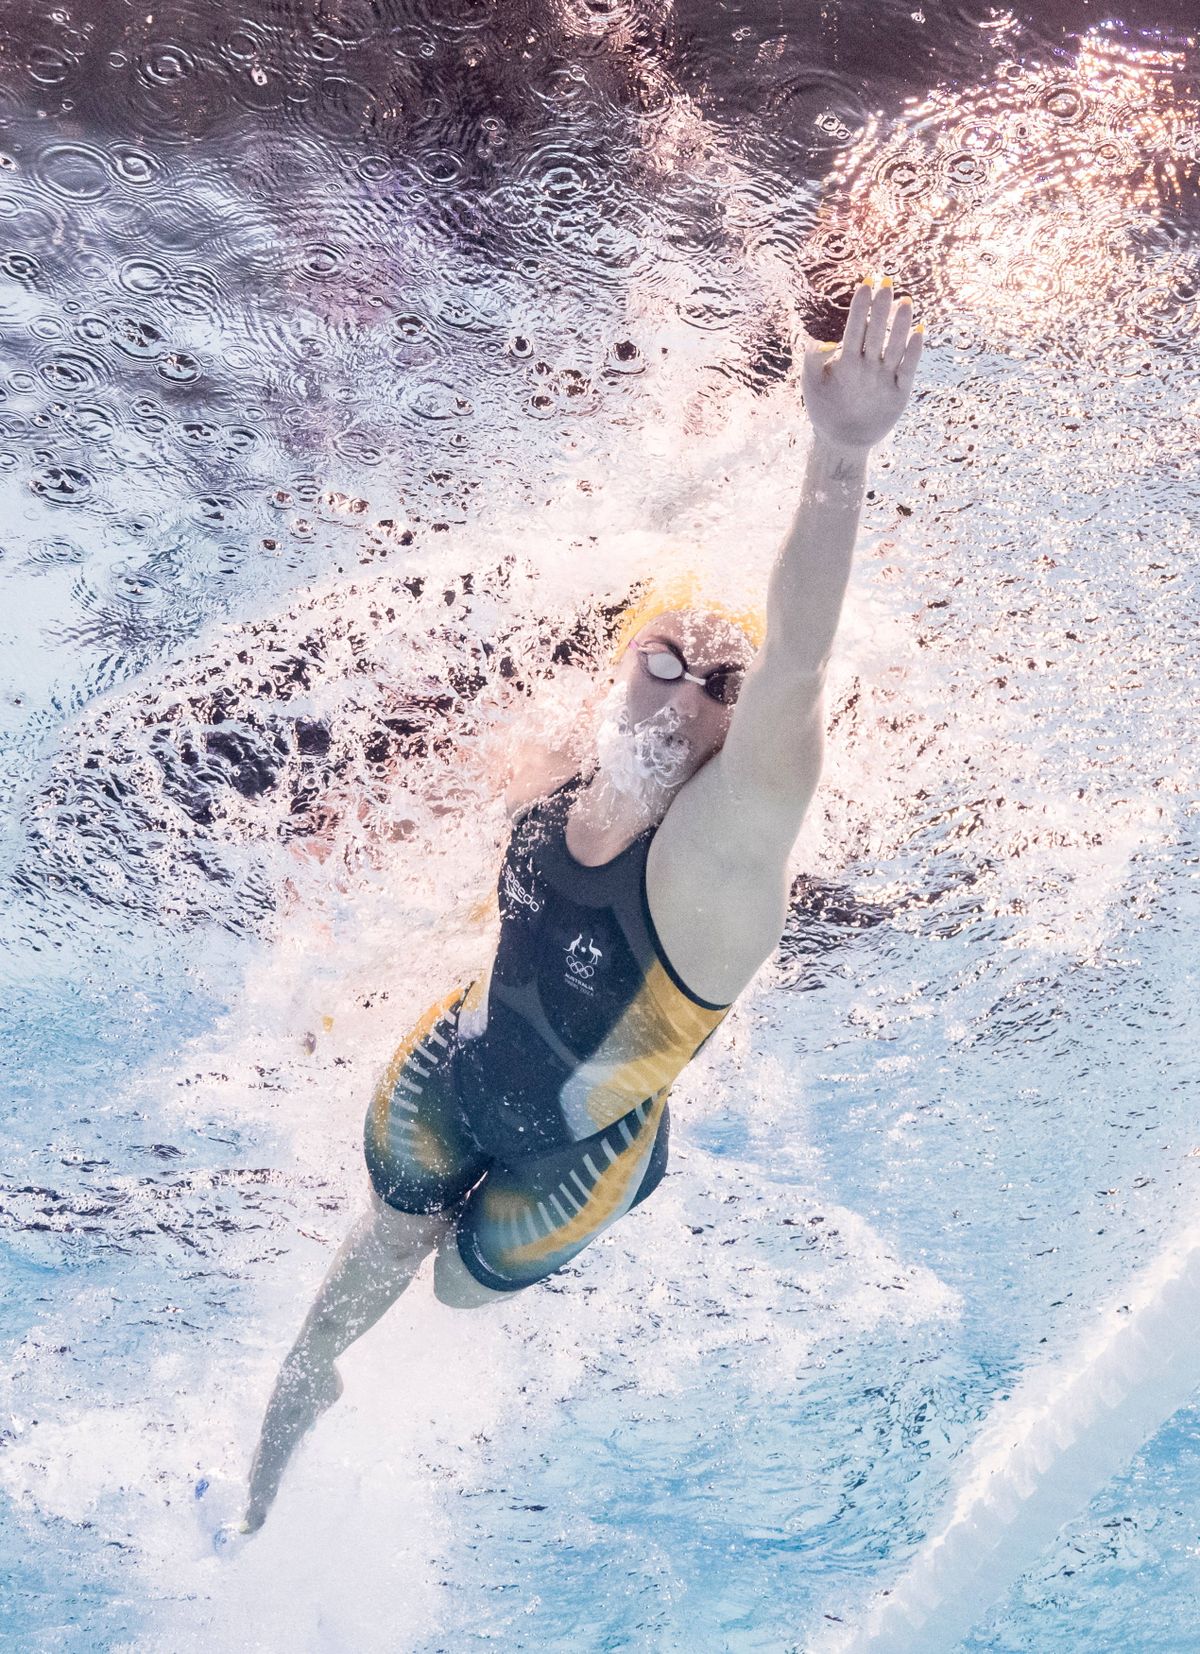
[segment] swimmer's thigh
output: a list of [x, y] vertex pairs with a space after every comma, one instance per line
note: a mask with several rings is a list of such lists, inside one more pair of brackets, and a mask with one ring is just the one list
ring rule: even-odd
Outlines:
[[508, 1165], [494, 1163], [463, 1206], [456, 1228], [457, 1248], [465, 1271], [484, 1287], [498, 1293], [515, 1291], [539, 1281], [563, 1266], [650, 1191], [664, 1175], [666, 1159], [666, 1098], [664, 1092], [588, 1139]]
[[377, 1089], [364, 1124], [364, 1151], [371, 1183], [381, 1200], [397, 1211], [416, 1214], [441, 1211], [458, 1201], [478, 1180], [489, 1163], [470, 1134], [459, 1108], [450, 1060], [456, 1035], [455, 1014], [462, 994], [455, 994], [429, 1009], [399, 1047]]

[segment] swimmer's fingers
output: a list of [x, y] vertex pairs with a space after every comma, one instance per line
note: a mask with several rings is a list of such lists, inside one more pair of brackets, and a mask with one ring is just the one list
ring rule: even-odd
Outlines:
[[864, 278], [857, 286], [851, 300], [841, 344], [842, 356], [861, 355], [864, 348], [867, 325], [872, 311], [872, 285]]
[[863, 353], [868, 362], [877, 362], [882, 358], [893, 301], [893, 284], [890, 276], [884, 276], [872, 298], [864, 336]]
[[883, 352], [883, 363], [893, 374], [897, 372], [905, 354], [911, 332], [913, 311], [911, 297], [904, 295], [898, 299], [892, 307], [890, 331]]
[[919, 322], [910, 335], [901, 360], [896, 370], [896, 383], [906, 398], [912, 390], [923, 349], [924, 326]]

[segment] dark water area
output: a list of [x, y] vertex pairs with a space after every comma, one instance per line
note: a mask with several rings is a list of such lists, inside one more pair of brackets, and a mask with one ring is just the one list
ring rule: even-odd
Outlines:
[[[204, 220], [175, 224], [169, 238], [151, 230], [162, 163], [200, 143], [228, 149], [222, 173], [261, 210], [293, 228], [307, 193], [304, 158], [313, 143], [357, 154], [364, 190], [347, 200], [344, 230], [353, 246], [395, 277], [404, 269], [403, 253], [386, 243], [403, 232], [404, 197], [417, 174], [418, 195], [459, 246], [516, 266], [535, 253], [539, 218], [592, 192], [601, 197], [639, 164], [630, 144], [680, 97], [690, 99], [716, 139], [750, 167], [811, 186], [812, 213], [838, 157], [858, 145], [871, 120], [908, 129], [911, 104], [966, 90], [961, 151], [946, 167], [958, 195], [985, 187], [988, 116], [1021, 103], [1014, 64], [1034, 78], [1030, 122], [1057, 125], [1068, 155], [1071, 126], [1083, 117], [1076, 77], [1081, 42], [1109, 39], [1161, 57], [1152, 74], [1182, 101], [1196, 97], [1195, 12], [1183, 4], [984, 6], [798, 4], [660, 5], [602, 0], [555, 5], [457, 4], [447, 8], [356, 0], [266, 5], [249, 18], [221, 5], [171, 4], [145, 9], [93, 0], [66, 10], [21, 0], [7, 7], [0, 33], [1, 96], [19, 100], [65, 135], [121, 140], [114, 162], [125, 182], [139, 185], [141, 210], [131, 204], [122, 228], [181, 253], [200, 249]], [[833, 337], [859, 264], [885, 250], [853, 220], [838, 222], [831, 255], [814, 262], [805, 224], [774, 226], [772, 241], [806, 288], [805, 315], [814, 332]], [[57, 199], [84, 203], [94, 195], [96, 159], [85, 150], [46, 158]], [[363, 267], [343, 249], [317, 244], [299, 275], [307, 283], [340, 280], [347, 300]], [[546, 200], [519, 212], [489, 198], [491, 191], [540, 174]], [[1171, 223], [1194, 234], [1198, 199], [1194, 177], [1167, 191]], [[1133, 87], [1127, 104], [1104, 114], [1115, 140], [1136, 130], [1145, 108]], [[760, 346], [757, 370], [771, 384], [786, 370], [787, 344], [769, 337]], [[936, 272], [902, 273], [927, 307], [942, 295]], [[546, 135], [575, 111], [574, 154], [557, 153]], [[703, 223], [699, 198], [692, 234], [715, 241], [727, 234], [717, 208]], [[1008, 129], [1009, 146], [1035, 134]], [[269, 268], [254, 272], [269, 282], [283, 273]], [[64, 256], [83, 251], [63, 235]], [[902, 195], [919, 188], [906, 175]]]

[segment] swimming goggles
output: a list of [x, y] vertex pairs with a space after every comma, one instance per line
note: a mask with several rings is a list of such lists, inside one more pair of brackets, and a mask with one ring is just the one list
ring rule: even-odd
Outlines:
[[721, 705], [731, 705], [736, 701], [744, 675], [744, 668], [734, 664], [718, 666], [702, 677], [687, 670], [687, 662], [675, 646], [666, 639], [645, 643], [634, 642], [643, 671], [650, 677], [658, 681], [678, 681], [682, 679], [699, 684], [707, 695]]

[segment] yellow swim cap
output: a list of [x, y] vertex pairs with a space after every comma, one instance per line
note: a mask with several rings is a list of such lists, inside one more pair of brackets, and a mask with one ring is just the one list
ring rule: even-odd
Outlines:
[[619, 660], [634, 636], [653, 619], [663, 613], [689, 610], [720, 615], [739, 628], [755, 650], [761, 647], [766, 633], [766, 613], [760, 606], [736, 610], [722, 600], [711, 595], [695, 575], [679, 574], [669, 578], [649, 577], [639, 585], [638, 594], [617, 617], [612, 657], [614, 663]]

